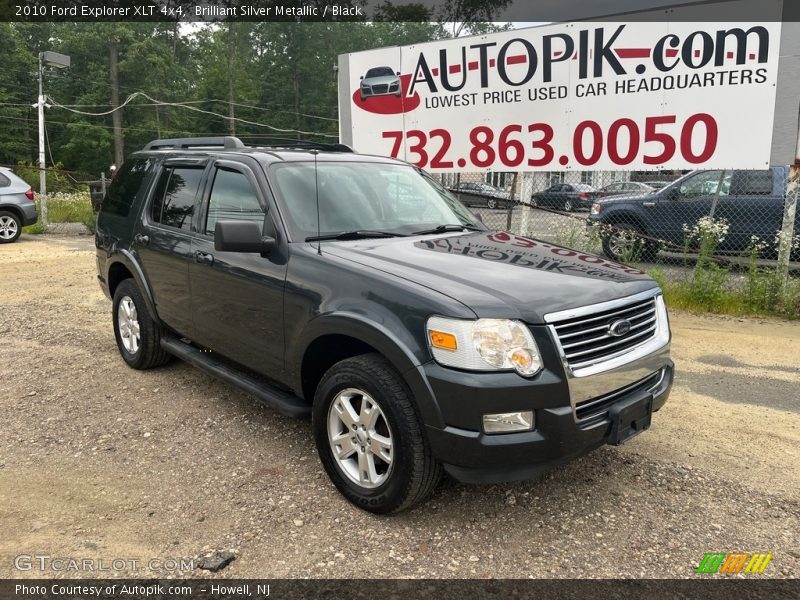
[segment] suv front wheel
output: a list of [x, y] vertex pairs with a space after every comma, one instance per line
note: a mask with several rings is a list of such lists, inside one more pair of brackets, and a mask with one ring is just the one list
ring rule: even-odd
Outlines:
[[313, 429], [317, 448], [324, 468], [339, 491], [354, 504], [370, 512], [381, 514], [398, 512], [422, 500], [436, 487], [441, 475], [441, 466], [433, 457], [423, 433], [423, 427], [405, 384], [387, 361], [378, 354], [368, 354], [344, 360], [336, 364], [325, 373], [316, 390], [313, 411]]
[[653, 240], [646, 239], [640, 228], [630, 223], [618, 223], [611, 226], [609, 231], [603, 236], [602, 245], [604, 254], [609, 258], [618, 262], [637, 262], [642, 261], [651, 262], [655, 260], [659, 250], [659, 244]]
[[165, 364], [171, 359], [171, 355], [164, 351], [160, 345], [162, 330], [150, 314], [140, 290], [133, 279], [125, 279], [119, 284], [114, 293], [113, 308], [113, 320], [115, 337], [120, 353], [127, 364], [134, 369], [144, 370]]

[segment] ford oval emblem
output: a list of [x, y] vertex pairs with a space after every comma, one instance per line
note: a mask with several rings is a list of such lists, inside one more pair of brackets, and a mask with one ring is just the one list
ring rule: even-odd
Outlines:
[[612, 336], [616, 337], [620, 337], [625, 335], [630, 332], [632, 326], [629, 320], [621, 319], [613, 322], [609, 325], [608, 329], [608, 333]]

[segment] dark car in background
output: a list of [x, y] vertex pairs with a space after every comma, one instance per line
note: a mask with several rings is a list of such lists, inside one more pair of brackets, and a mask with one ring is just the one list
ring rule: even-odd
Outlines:
[[[603, 249], [606, 256], [615, 260], [630, 260], [631, 252], [635, 250], [645, 259], [652, 259], [663, 245], [674, 250], [682, 250], [686, 241], [686, 230], [694, 227], [702, 217], [709, 217], [726, 222], [727, 230], [716, 251], [725, 254], [741, 253], [747, 249], [754, 235], [773, 249], [776, 234], [782, 228], [788, 167], [780, 166], [762, 170], [701, 170], [692, 172], [661, 189], [646, 195], [612, 197], [598, 201], [593, 205], [589, 219], [590, 224], [611, 225], [603, 235]], [[800, 232], [800, 218], [795, 223], [795, 233]]]
[[450, 189], [464, 205], [486, 207], [491, 209], [500, 208], [507, 208], [513, 204], [511, 194], [487, 183], [483, 182], [462, 182]]
[[595, 188], [587, 184], [556, 183], [546, 190], [532, 194], [531, 203], [534, 206], [558, 208], [566, 212], [570, 212], [582, 209], [590, 209], [594, 200], [592, 194], [596, 192]]
[[31, 186], [8, 168], [0, 167], [0, 243], [12, 243], [18, 239], [24, 226], [36, 223], [38, 214]]
[[603, 198], [613, 196], [625, 195], [644, 194], [654, 192], [655, 187], [639, 182], [624, 181], [626, 182], [616, 182], [605, 186], [595, 191], [592, 195], [593, 198]]

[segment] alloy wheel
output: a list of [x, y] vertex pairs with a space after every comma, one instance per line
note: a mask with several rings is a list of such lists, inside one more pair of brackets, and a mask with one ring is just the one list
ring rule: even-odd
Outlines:
[[140, 346], [140, 328], [136, 306], [133, 301], [129, 296], [123, 296], [119, 303], [117, 311], [117, 320], [120, 337], [123, 345], [126, 351], [131, 354], [136, 354]]
[[0, 219], [0, 238], [8, 240], [13, 239], [16, 235], [18, 231], [18, 225], [15, 219], [9, 216], [2, 216]]
[[328, 439], [333, 457], [341, 471], [354, 483], [364, 488], [376, 488], [386, 482], [392, 471], [394, 454], [392, 433], [385, 415], [376, 401], [364, 391], [354, 388], [348, 388], [339, 392], [331, 403], [328, 412]]

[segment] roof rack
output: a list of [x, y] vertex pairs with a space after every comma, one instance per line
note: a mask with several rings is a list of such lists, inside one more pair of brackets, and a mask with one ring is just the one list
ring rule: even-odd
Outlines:
[[264, 137], [259, 136], [256, 140], [246, 143], [237, 137], [229, 136], [220, 136], [216, 137], [205, 137], [162, 139], [149, 142], [143, 149], [144, 151], [162, 149], [222, 148], [231, 150], [249, 147], [254, 148], [278, 148], [312, 150], [317, 150], [333, 152], [353, 152], [352, 148], [343, 144], [318, 142], [288, 138]]
[[333, 152], [347, 152], [352, 153], [353, 149], [345, 144], [321, 142], [291, 138], [287, 138], [271, 136], [247, 136], [253, 138], [245, 142], [247, 146], [252, 147], [275, 148], [300, 149], [307, 150], [317, 150]]
[[144, 151], [169, 148], [184, 149], [210, 147], [217, 148], [232, 149], [245, 148], [244, 143], [238, 138], [231, 136], [220, 136], [216, 137], [204, 137], [163, 139], [155, 140], [148, 143], [143, 149]]

